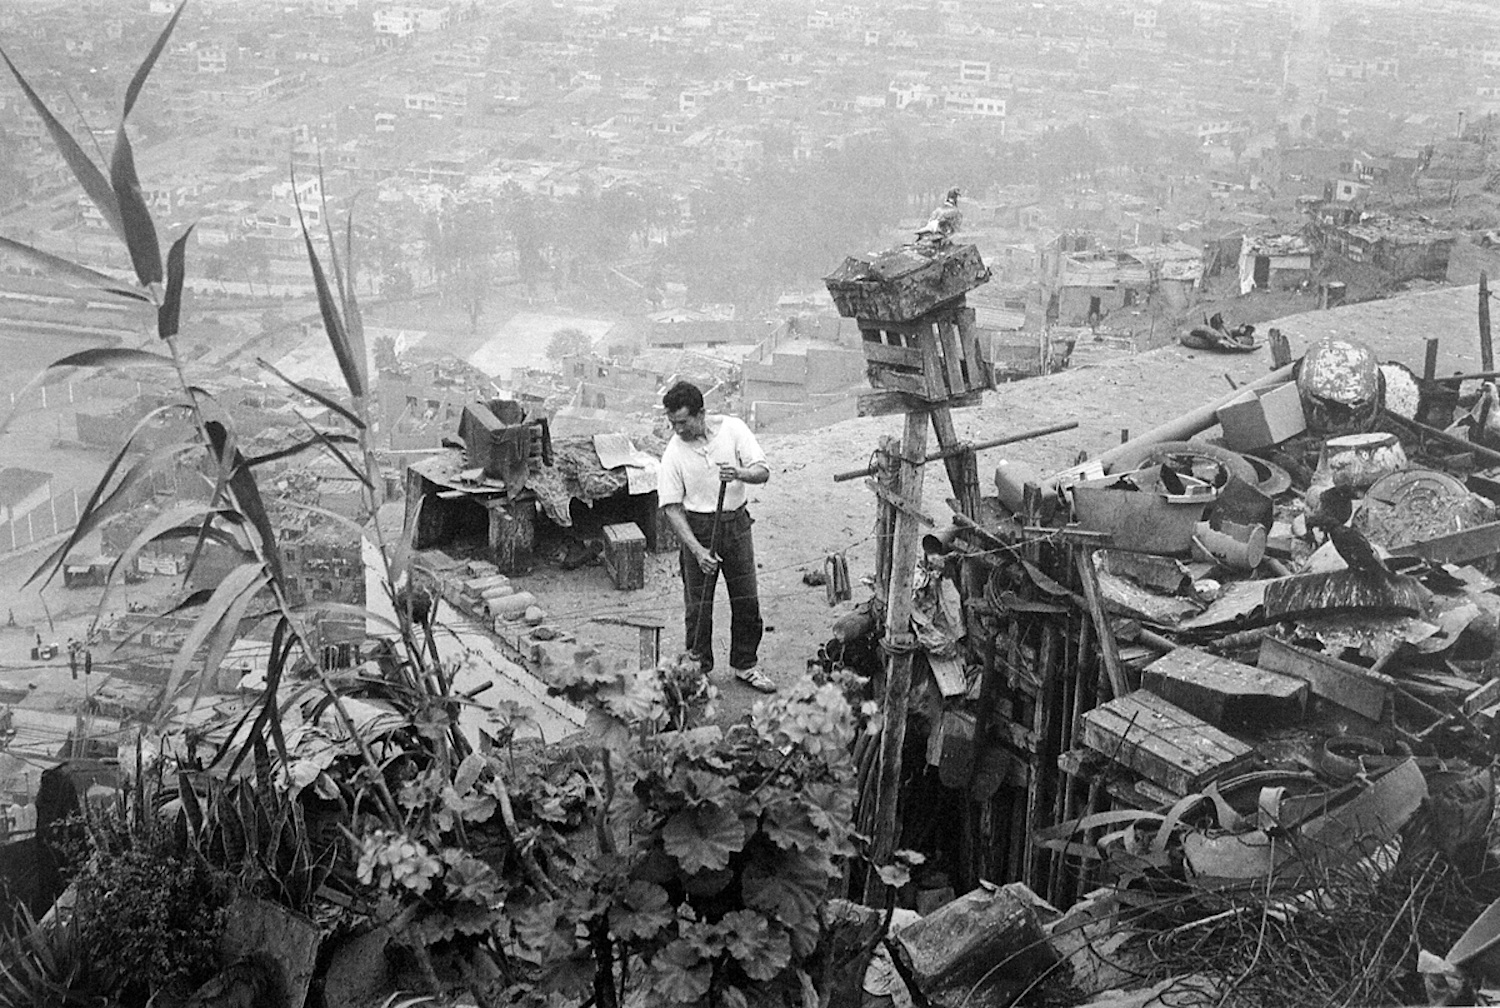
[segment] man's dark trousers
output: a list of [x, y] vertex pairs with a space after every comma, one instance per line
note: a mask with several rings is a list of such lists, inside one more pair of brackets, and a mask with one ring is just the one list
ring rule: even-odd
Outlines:
[[[716, 542], [711, 542], [714, 514], [686, 512], [688, 523], [696, 538], [705, 548], [714, 547], [730, 597], [731, 625], [729, 663], [736, 671], [756, 666], [763, 627], [757, 591], [756, 569], [751, 528], [753, 523], [746, 506], [722, 515]], [[686, 548], [679, 551], [684, 588], [686, 641], [687, 650], [700, 660], [705, 671], [713, 668], [713, 608], [718, 575], [705, 575]]]

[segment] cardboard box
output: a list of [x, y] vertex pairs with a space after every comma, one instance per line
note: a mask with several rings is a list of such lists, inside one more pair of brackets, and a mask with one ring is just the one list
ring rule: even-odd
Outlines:
[[1223, 431], [1224, 445], [1232, 450], [1247, 451], [1280, 443], [1304, 431], [1306, 424], [1298, 389], [1294, 381], [1270, 388], [1249, 390], [1216, 412]]

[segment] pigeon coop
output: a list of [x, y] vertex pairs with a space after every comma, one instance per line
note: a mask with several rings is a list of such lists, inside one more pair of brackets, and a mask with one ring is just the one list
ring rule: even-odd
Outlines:
[[907, 393], [931, 401], [944, 400], [993, 387], [992, 371], [975, 327], [975, 312], [961, 304], [938, 310], [910, 322], [882, 322], [859, 319], [869, 381], [874, 388]]
[[964, 294], [986, 282], [990, 275], [973, 245], [936, 250], [907, 246], [870, 256], [849, 258], [825, 282], [841, 315], [855, 318], [860, 329], [870, 384], [878, 389], [907, 393], [926, 400], [938, 401], [993, 387], [992, 371], [975, 324], [975, 312], [964, 304]]

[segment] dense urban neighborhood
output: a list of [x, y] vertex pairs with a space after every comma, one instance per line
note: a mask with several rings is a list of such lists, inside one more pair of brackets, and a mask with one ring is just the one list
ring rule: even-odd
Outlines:
[[1500, 1002], [1500, 382], [1489, 321], [1500, 264], [1500, 7], [1478, 0], [751, 0], [492, 0], [415, 4], [354, 0], [0, 0], [0, 464], [0, 1003], [141, 1006], [819, 1006], [1475, 1004]]

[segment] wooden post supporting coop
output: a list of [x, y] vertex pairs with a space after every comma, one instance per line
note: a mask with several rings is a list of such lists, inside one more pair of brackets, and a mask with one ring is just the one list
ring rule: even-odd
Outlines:
[[[983, 390], [993, 387], [992, 371], [971, 310], [964, 303], [964, 294], [990, 278], [973, 245], [935, 247], [906, 246], [869, 257], [850, 257], [826, 282], [842, 316], [855, 318], [862, 334], [869, 381], [880, 393], [860, 398], [861, 415], [905, 413], [905, 427], [899, 449], [888, 441], [881, 444], [884, 457], [896, 456], [895, 472], [879, 466], [880, 479], [870, 482], [879, 504], [875, 611], [884, 616], [885, 677], [878, 757], [862, 782], [860, 820], [871, 831], [871, 864], [889, 865], [900, 836], [899, 808], [908, 705], [918, 644], [911, 625], [914, 574], [921, 555], [922, 526], [934, 523], [921, 511], [929, 422], [934, 429], [959, 512], [972, 521], [979, 518], [980, 486], [974, 447], [959, 441], [950, 412], [953, 405], [977, 405]], [[864, 901], [879, 906], [883, 885], [873, 872], [865, 880]]]

